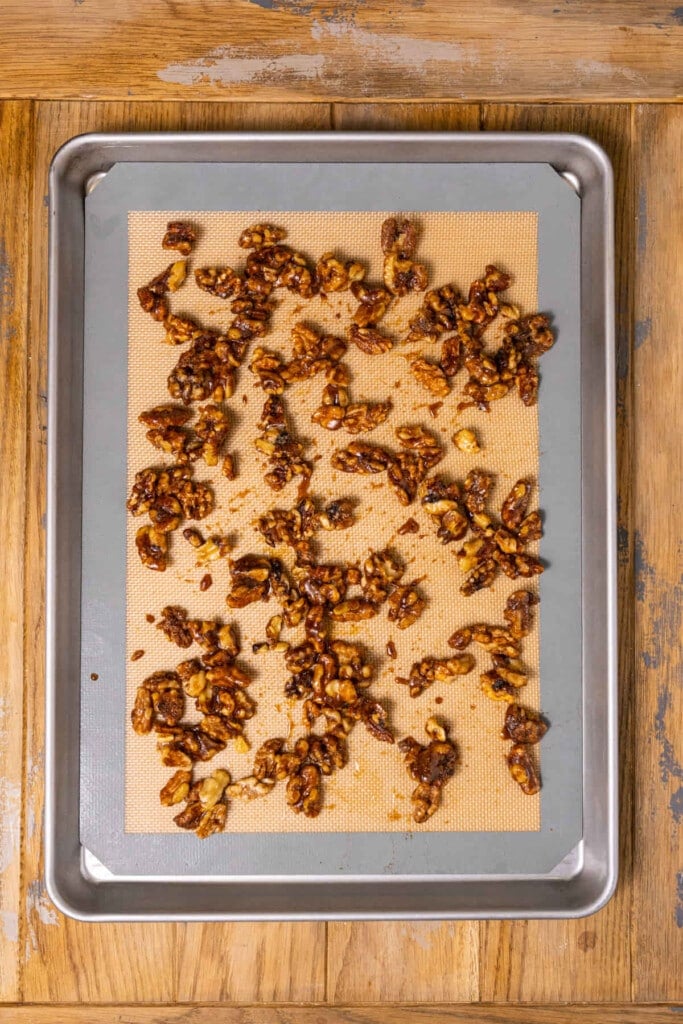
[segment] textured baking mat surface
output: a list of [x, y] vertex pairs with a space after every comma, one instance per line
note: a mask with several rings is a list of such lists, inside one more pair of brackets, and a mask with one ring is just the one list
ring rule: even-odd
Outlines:
[[[317, 535], [319, 561], [354, 560], [389, 545], [406, 563], [405, 579], [420, 577], [429, 605], [416, 624], [401, 632], [386, 620], [386, 606], [372, 621], [336, 625], [334, 634], [367, 645], [377, 672], [370, 693], [386, 705], [397, 740], [408, 733], [425, 742], [424, 723], [433, 713], [448, 723], [462, 759], [456, 774], [445, 789], [442, 807], [428, 822], [415, 827], [410, 812], [411, 781], [397, 747], [377, 742], [358, 724], [349, 738], [349, 764], [325, 781], [324, 809], [315, 820], [296, 815], [286, 806], [283, 783], [264, 799], [230, 802], [226, 832], [305, 832], [534, 831], [540, 828], [540, 799], [525, 797], [508, 775], [500, 731], [506, 705], [488, 700], [478, 688], [479, 673], [490, 667], [490, 656], [476, 649], [476, 669], [448, 684], [435, 684], [416, 700], [394, 678], [407, 675], [413, 662], [424, 656], [445, 657], [451, 652], [445, 641], [456, 628], [478, 621], [501, 623], [506, 596], [521, 583], [499, 576], [492, 588], [466, 598], [459, 595], [460, 575], [454, 556], [459, 544], [443, 546], [419, 504], [401, 507], [384, 478], [342, 474], [331, 469], [330, 453], [354, 439], [344, 432], [328, 432], [310, 422], [324, 384], [321, 376], [289, 386], [284, 395], [294, 433], [308, 442], [306, 456], [316, 460], [309, 494], [324, 501], [347, 496], [357, 500], [357, 522], [349, 530]], [[197, 289], [192, 270], [209, 264], [242, 268], [246, 254], [236, 240], [248, 224], [268, 220], [287, 228], [287, 243], [314, 258], [329, 250], [364, 262], [369, 283], [381, 281], [380, 228], [387, 212], [301, 213], [164, 211], [129, 213], [128, 470], [129, 488], [137, 470], [166, 461], [147, 441], [139, 412], [170, 400], [165, 382], [182, 349], [163, 344], [164, 329], [140, 309], [135, 291], [166, 266], [172, 257], [160, 244], [168, 220], [188, 218], [200, 229], [185, 285], [170, 297], [173, 313], [189, 314], [207, 326], [223, 328], [231, 317], [227, 303]], [[267, 738], [301, 733], [301, 704], [283, 697], [286, 674], [282, 654], [251, 655], [251, 644], [263, 639], [265, 623], [278, 609], [273, 601], [234, 612], [224, 604], [229, 587], [228, 560], [211, 563], [212, 587], [201, 593], [198, 583], [208, 569], [195, 566], [194, 550], [177, 531], [171, 540], [171, 561], [165, 574], [141, 567], [133, 540], [140, 521], [128, 516], [127, 571], [127, 718], [139, 683], [154, 670], [169, 669], [196, 652], [177, 649], [148, 619], [168, 604], [182, 605], [191, 616], [237, 622], [242, 646], [241, 661], [254, 675], [249, 691], [258, 706], [245, 731], [252, 750], [239, 755], [231, 744], [209, 763], [196, 765], [196, 778], [226, 766], [234, 779], [250, 774], [255, 750]], [[396, 449], [395, 426], [420, 423], [437, 434], [447, 454], [435, 471], [461, 481], [473, 466], [491, 470], [496, 480], [490, 507], [496, 512], [512, 484], [522, 475], [537, 480], [539, 461], [537, 409], [526, 409], [515, 394], [493, 405], [490, 414], [474, 409], [457, 411], [466, 374], [459, 374], [435, 419], [427, 407], [436, 400], [412, 379], [405, 356], [409, 352], [436, 356], [437, 346], [399, 344], [422, 295], [396, 299], [381, 325], [398, 343], [385, 355], [370, 357], [351, 346], [345, 359], [352, 372], [352, 401], [391, 399], [394, 406], [387, 422], [362, 439]], [[489, 262], [513, 274], [506, 298], [528, 313], [537, 310], [537, 214], [533, 212], [469, 213], [415, 213], [421, 230], [417, 258], [429, 267], [431, 288], [452, 281], [464, 292]], [[205, 536], [227, 533], [236, 543], [231, 556], [270, 552], [251, 524], [255, 516], [273, 507], [288, 508], [295, 504], [298, 478], [277, 494], [263, 482], [264, 460], [252, 446], [265, 396], [247, 368], [248, 355], [228, 404], [232, 427], [225, 449], [235, 455], [238, 477], [230, 482], [202, 462], [195, 464], [195, 479], [211, 481], [217, 499], [213, 514], [197, 525]], [[153, 736], [138, 736], [127, 726], [125, 824], [127, 833], [178, 832], [172, 820], [178, 809], [161, 807], [158, 793], [173, 771], [160, 764]], [[329, 333], [344, 334], [356, 304], [349, 292], [307, 301], [278, 289], [276, 310], [263, 345], [289, 356], [291, 326], [301, 319]], [[523, 657], [531, 677], [521, 699], [530, 706], [540, 708], [538, 627], [523, 643]], [[450, 439], [459, 426], [475, 428], [483, 450], [477, 456], [459, 452]], [[410, 515], [419, 522], [419, 533], [400, 536], [397, 531]], [[303, 636], [300, 630], [285, 631], [283, 638], [295, 643]], [[386, 657], [387, 640], [396, 643], [397, 660]], [[137, 661], [129, 660], [133, 651], [145, 651]], [[200, 717], [188, 706], [188, 720]]]

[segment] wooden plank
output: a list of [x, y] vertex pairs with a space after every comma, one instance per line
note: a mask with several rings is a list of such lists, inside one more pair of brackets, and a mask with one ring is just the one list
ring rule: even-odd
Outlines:
[[3, 94], [27, 97], [99, 99], [204, 99], [317, 100], [368, 99], [504, 100], [670, 98], [681, 94], [682, 9], [653, 0], [580, 1], [544, 0], [511, 6], [499, 0], [413, 0], [399, 5], [388, 0], [350, 0], [342, 5], [323, 0], [219, 0], [203, 5], [171, 4], [161, 0], [113, 5], [105, 0], [77, 0], [73, 3], [36, 0], [31, 4], [5, 3], [0, 8], [0, 60]]
[[0, 433], [0, 520], [3, 530], [3, 586], [0, 592], [0, 649], [3, 653], [3, 670], [0, 682], [0, 1001], [16, 1000], [19, 994], [19, 943], [22, 734], [24, 691], [23, 666], [23, 554], [26, 440], [25, 436], [27, 352], [26, 325], [28, 291], [28, 240], [25, 229], [31, 194], [29, 171], [33, 138], [32, 103], [11, 101], [0, 104], [0, 404], [4, 411], [3, 427]]
[[[518, 1024], [672, 1024], [676, 1019], [673, 1013], [682, 1007], [626, 1004], [621, 1005], [536, 1007], [468, 1006], [428, 1006], [339, 1007], [246, 1007], [194, 1006], [190, 1011], [192, 1024], [414, 1024], [419, 1021], [425, 1024]], [[111, 1024], [116, 1021], [132, 1024], [188, 1024], [188, 1007], [130, 1006], [112, 1005], [100, 1008], [88, 1006], [59, 1007], [33, 1006], [0, 1008], [0, 1024]]]
[[312, 105], [282, 107], [267, 105], [122, 103], [38, 103], [36, 109], [35, 201], [33, 214], [30, 337], [28, 495], [26, 557], [26, 678], [32, 683], [28, 689], [25, 779], [28, 824], [24, 854], [25, 956], [22, 996], [25, 1001], [81, 1002], [170, 1002], [194, 990], [194, 966], [187, 952], [198, 947], [205, 956], [202, 995], [210, 1000], [227, 991], [225, 977], [229, 975], [233, 948], [239, 950], [238, 963], [287, 961], [293, 950], [307, 967], [300, 985], [281, 970], [261, 979], [252, 969], [247, 980], [232, 986], [233, 997], [251, 1001], [263, 998], [321, 999], [324, 985], [323, 957], [324, 925], [89, 925], [65, 919], [53, 909], [44, 891], [40, 828], [35, 825], [42, 820], [43, 692], [43, 639], [44, 534], [42, 523], [45, 502], [44, 477], [46, 289], [46, 211], [43, 201], [48, 163], [56, 148], [69, 137], [90, 130], [120, 130], [326, 127], [329, 123], [329, 107]]
[[683, 234], [683, 108], [651, 108], [636, 108], [634, 129], [637, 146], [638, 239], [636, 273], [636, 321], [634, 367], [636, 425], [634, 451], [636, 551], [635, 649], [637, 653], [635, 682], [636, 788], [634, 846], [633, 952], [634, 999], [683, 999], [683, 691], [681, 687], [683, 583], [681, 568], [681, 520], [683, 504], [682, 421], [678, 396], [683, 370], [680, 321], [673, 298], [683, 281], [680, 247]]
[[[478, 999], [478, 943], [477, 926], [471, 923], [413, 922], [331, 922], [328, 926], [328, 1001], [339, 1003], [360, 1001], [367, 1002], [468, 1001]], [[479, 125], [479, 105], [401, 104], [368, 104], [337, 104], [333, 109], [335, 127], [341, 130], [477, 130]]]
[[631, 390], [630, 367], [634, 210], [630, 142], [630, 109], [623, 106], [508, 106], [484, 107], [483, 127], [488, 130], [571, 131], [590, 135], [606, 149], [614, 165], [616, 194], [616, 226], [619, 389], [618, 422], [620, 564], [619, 569], [620, 682], [621, 788], [621, 878], [617, 895], [605, 909], [587, 920], [569, 921], [494, 922], [481, 925], [481, 1000], [538, 1002], [571, 1000], [603, 1001], [631, 999], [631, 964], [627, 938], [629, 930], [633, 772], [632, 741], [632, 674], [633, 654], [631, 549]]

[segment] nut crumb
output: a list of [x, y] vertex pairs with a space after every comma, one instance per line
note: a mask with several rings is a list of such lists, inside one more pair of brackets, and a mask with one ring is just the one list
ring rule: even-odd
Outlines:
[[130, 660], [133, 662], [139, 660], [143, 657], [145, 653], [144, 649], [136, 649], [131, 655]]
[[206, 573], [202, 578], [200, 582], [199, 587], [200, 591], [204, 592], [210, 588], [213, 582], [212, 574]]

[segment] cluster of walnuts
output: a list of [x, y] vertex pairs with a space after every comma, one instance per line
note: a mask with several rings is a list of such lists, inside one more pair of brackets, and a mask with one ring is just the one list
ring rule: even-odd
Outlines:
[[[202, 837], [224, 829], [230, 799], [255, 800], [285, 781], [286, 802], [294, 812], [315, 818], [324, 803], [324, 779], [348, 763], [348, 736], [358, 722], [379, 742], [395, 743], [387, 709], [371, 695], [374, 663], [362, 646], [334, 637], [334, 623], [366, 621], [385, 607], [388, 621], [405, 630], [418, 621], [428, 602], [418, 579], [404, 580], [405, 567], [390, 549], [371, 551], [364, 560], [333, 564], [318, 561], [315, 536], [321, 531], [348, 529], [357, 520], [352, 502], [342, 497], [323, 505], [307, 492], [316, 465], [290, 427], [287, 394], [300, 381], [323, 377], [321, 400], [311, 419], [320, 429], [367, 435], [391, 416], [392, 401], [353, 401], [351, 372], [343, 360], [351, 344], [370, 357], [382, 357], [396, 342], [381, 326], [388, 309], [409, 292], [424, 292], [423, 303], [410, 321], [404, 342], [441, 346], [437, 360], [415, 350], [408, 358], [413, 379], [437, 398], [447, 397], [460, 370], [468, 372], [459, 408], [475, 405], [483, 410], [515, 389], [526, 406], [536, 402], [539, 378], [534, 361], [554, 343], [546, 316], [523, 316], [499, 297], [511, 283], [508, 275], [491, 265], [463, 297], [451, 284], [427, 292], [428, 269], [416, 260], [418, 229], [414, 220], [389, 216], [381, 226], [382, 282], [367, 283], [365, 265], [328, 251], [314, 261], [284, 243], [286, 231], [272, 224], [255, 224], [242, 231], [238, 243], [247, 253], [243, 269], [214, 265], [193, 270], [198, 288], [229, 304], [231, 319], [223, 330], [210, 329], [171, 311], [171, 296], [183, 287], [198, 228], [181, 220], [169, 223], [161, 246], [182, 256], [137, 292], [140, 306], [163, 327], [163, 342], [184, 347], [167, 381], [171, 402], [140, 414], [149, 443], [173, 462], [137, 472], [127, 506], [132, 515], [149, 519], [137, 532], [135, 543], [143, 565], [160, 572], [169, 566], [169, 536], [187, 520], [204, 520], [216, 504], [212, 484], [194, 479], [195, 466], [219, 467], [228, 481], [237, 477], [234, 455], [224, 452], [232, 422], [224, 404], [234, 393], [237, 372], [255, 341], [248, 366], [265, 397], [255, 449], [266, 458], [265, 484], [276, 493], [298, 478], [298, 500], [292, 508], [272, 508], [254, 519], [255, 530], [269, 549], [284, 548], [294, 560], [290, 568], [278, 557], [249, 553], [228, 561], [230, 587], [225, 601], [232, 610], [272, 600], [279, 606], [252, 652], [282, 654], [286, 671], [284, 695], [300, 702], [305, 735], [294, 741], [274, 736], [255, 751], [252, 774], [234, 782], [225, 768], [195, 780], [194, 765], [211, 759], [231, 742], [244, 753], [249, 749], [243, 726], [257, 711], [247, 691], [251, 676], [237, 661], [240, 649], [235, 628], [218, 620], [190, 619], [180, 606], [166, 606], [157, 625], [181, 649], [199, 645], [202, 654], [146, 678], [138, 689], [131, 719], [136, 733], [155, 733], [162, 763], [177, 770], [160, 792], [162, 805], [183, 805], [174, 822]], [[466, 596], [491, 585], [500, 571], [513, 579], [537, 575], [543, 565], [524, 548], [541, 536], [540, 514], [528, 511], [531, 483], [522, 479], [513, 486], [496, 520], [485, 508], [494, 479], [482, 470], [471, 471], [462, 485], [430, 474], [445, 454], [435, 434], [416, 423], [395, 426], [396, 449], [356, 439], [332, 454], [331, 465], [342, 473], [384, 474], [400, 505], [419, 501], [442, 542], [464, 540], [456, 559], [465, 577], [460, 592]], [[478, 625], [459, 630], [447, 641], [455, 651], [447, 658], [424, 657], [412, 666], [408, 678], [396, 677], [417, 698], [432, 684], [472, 672], [476, 659], [466, 648], [475, 643], [493, 656], [493, 667], [479, 678], [488, 697], [508, 702], [503, 734], [513, 743], [507, 758], [510, 771], [525, 793], [537, 793], [540, 783], [530, 750], [548, 728], [538, 715], [516, 703], [516, 691], [527, 679], [519, 660], [521, 640], [530, 629], [531, 591], [516, 591], [505, 606], [506, 627]], [[427, 744], [406, 736], [398, 745], [416, 787], [412, 793], [413, 820], [423, 823], [439, 809], [443, 789], [456, 770], [459, 753], [446, 725], [432, 717], [426, 722]], [[323, 333], [303, 319], [291, 328], [291, 358], [264, 346], [281, 288], [305, 300], [348, 290], [357, 303], [344, 337]], [[226, 557], [232, 545], [224, 538], [203, 539], [193, 527], [182, 533], [198, 550], [199, 564]], [[497, 349], [486, 348], [486, 330], [500, 315], [504, 322]], [[480, 451], [472, 431], [460, 431], [453, 441], [463, 451]], [[282, 630], [303, 626], [303, 640], [293, 645], [282, 637]], [[200, 721], [189, 723], [185, 718], [187, 699], [192, 699]], [[399, 532], [415, 532], [420, 526], [411, 518]]]

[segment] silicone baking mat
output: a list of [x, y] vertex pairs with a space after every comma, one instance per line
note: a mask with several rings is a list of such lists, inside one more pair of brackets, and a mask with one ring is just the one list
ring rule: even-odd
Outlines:
[[[416, 624], [402, 632], [386, 620], [386, 608], [370, 621], [336, 625], [334, 635], [360, 642], [371, 652], [377, 678], [368, 692], [387, 704], [397, 739], [409, 733], [424, 741], [424, 721], [434, 713], [450, 724], [462, 756], [456, 778], [445, 788], [442, 807], [420, 830], [530, 830], [538, 828], [540, 800], [526, 797], [508, 775], [500, 733], [506, 705], [487, 699], [478, 688], [478, 674], [491, 666], [490, 656], [478, 649], [476, 669], [451, 683], [435, 685], [416, 699], [394, 677], [408, 675], [412, 663], [426, 656], [447, 657], [446, 641], [455, 628], [479, 621], [501, 623], [506, 595], [524, 583], [499, 576], [494, 587], [467, 598], [459, 594], [460, 575], [454, 556], [461, 544], [442, 545], [418, 501], [408, 508], [400, 505], [385, 479], [339, 473], [330, 467], [331, 452], [354, 439], [343, 431], [330, 432], [310, 422], [324, 384], [322, 376], [288, 386], [284, 398], [295, 435], [308, 440], [307, 455], [316, 459], [309, 494], [326, 502], [343, 496], [355, 499], [358, 522], [349, 530], [317, 535], [320, 561], [357, 561], [386, 545], [399, 553], [406, 565], [406, 579], [420, 577], [429, 605]], [[136, 471], [165, 461], [147, 440], [138, 413], [169, 400], [166, 379], [183, 348], [164, 345], [164, 328], [140, 309], [135, 290], [158, 273], [170, 260], [160, 244], [168, 220], [190, 220], [200, 232], [185, 285], [171, 297], [171, 310], [223, 329], [230, 320], [229, 303], [201, 291], [194, 282], [193, 268], [227, 264], [239, 270], [247, 255], [236, 243], [243, 228], [264, 219], [286, 228], [289, 245], [315, 258], [328, 249], [364, 262], [369, 283], [382, 281], [381, 223], [395, 211], [327, 213], [166, 211], [129, 213], [128, 477], [131, 486]], [[265, 623], [276, 612], [275, 601], [232, 612], [224, 603], [229, 584], [227, 559], [210, 564], [213, 586], [203, 593], [198, 585], [207, 568], [197, 568], [195, 551], [177, 532], [172, 536], [170, 568], [161, 575], [141, 566], [133, 541], [141, 520], [129, 517], [127, 553], [127, 650], [145, 655], [127, 663], [128, 712], [140, 682], [153, 671], [171, 669], [192, 653], [178, 649], [147, 619], [168, 604], [184, 606], [192, 616], [236, 621], [243, 646], [239, 662], [254, 676], [248, 692], [257, 700], [257, 712], [244, 731], [253, 749], [240, 755], [231, 743], [208, 764], [196, 765], [197, 778], [223, 766], [235, 779], [251, 773], [254, 751], [266, 738], [300, 734], [301, 703], [283, 696], [285, 670], [283, 654], [252, 655], [251, 644], [263, 639]], [[526, 408], [515, 393], [492, 405], [490, 413], [472, 409], [458, 411], [467, 371], [459, 373], [435, 418], [427, 407], [436, 401], [411, 375], [406, 354], [437, 355], [438, 344], [404, 345], [408, 322], [424, 297], [416, 293], [396, 300], [381, 325], [396, 341], [392, 351], [372, 357], [350, 345], [345, 361], [351, 370], [353, 400], [392, 400], [393, 408], [386, 423], [360, 439], [396, 449], [395, 427], [416, 422], [436, 433], [447, 455], [435, 471], [462, 481], [473, 466], [490, 470], [496, 481], [490, 507], [496, 510], [516, 479], [538, 477], [538, 420], [536, 407]], [[403, 831], [411, 827], [410, 781], [399, 748], [375, 741], [361, 725], [349, 737], [349, 764], [324, 781], [324, 809], [315, 820], [294, 814], [286, 805], [283, 783], [264, 799], [230, 802], [227, 830], [234, 832]], [[514, 282], [505, 296], [528, 312], [536, 311], [537, 215], [533, 212], [510, 213], [409, 213], [420, 227], [419, 259], [427, 263], [431, 286], [454, 282], [463, 293], [491, 261], [511, 274]], [[216, 511], [198, 525], [204, 535], [227, 534], [236, 542], [231, 557], [270, 551], [251, 525], [256, 514], [295, 505], [298, 479], [276, 494], [263, 481], [265, 461], [252, 446], [265, 396], [248, 370], [246, 357], [234, 396], [225, 404], [233, 423], [227, 448], [236, 454], [237, 478], [228, 482], [217, 468], [195, 463], [195, 478], [210, 480], [216, 496]], [[173, 771], [160, 764], [154, 736], [138, 736], [129, 730], [126, 748], [126, 828], [132, 832], [175, 831], [174, 809], [160, 806], [158, 792]], [[277, 305], [264, 344], [287, 359], [291, 353], [290, 327], [300, 319], [327, 333], [345, 335], [356, 303], [349, 291], [308, 300], [277, 290]], [[523, 644], [531, 681], [520, 696], [525, 703], [538, 706], [538, 628]], [[461, 453], [450, 440], [459, 427], [472, 427], [480, 437], [481, 454]], [[411, 514], [420, 524], [419, 534], [398, 535], [397, 530]], [[397, 645], [396, 661], [385, 654], [389, 638]], [[302, 628], [282, 635], [293, 642], [303, 637]]]

